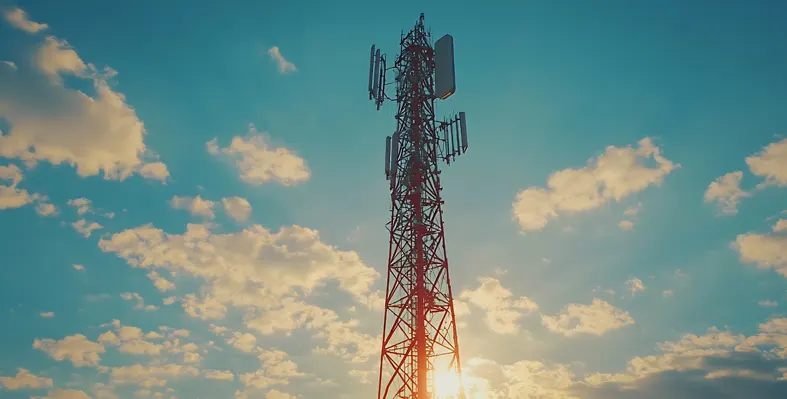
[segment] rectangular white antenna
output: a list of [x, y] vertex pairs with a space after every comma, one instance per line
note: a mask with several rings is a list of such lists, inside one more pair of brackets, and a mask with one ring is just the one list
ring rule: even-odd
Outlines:
[[375, 95], [375, 98], [377, 98], [377, 95], [379, 83], [379, 78], [380, 54], [380, 49], [377, 49], [374, 58], [374, 70], [373, 87], [373, 91]]
[[467, 129], [466, 126], [465, 112], [459, 112], [459, 118], [461, 133], [461, 138], [462, 152], [466, 152], [468, 145]]
[[388, 179], [390, 175], [391, 165], [390, 156], [391, 158], [391, 137], [387, 135], [385, 143], [385, 173], [386, 179]]
[[393, 134], [392, 141], [393, 141], [389, 160], [390, 164], [390, 171], [392, 178], [396, 176], [397, 172], [397, 165], [399, 146], [399, 141], [400, 135], [398, 131]]
[[453, 37], [447, 33], [435, 43], [435, 97], [442, 99], [446, 99], [452, 95], [456, 91], [455, 77], [454, 54], [454, 48]]
[[373, 92], [373, 81], [374, 61], [375, 49], [375, 45], [371, 45], [371, 51], [369, 69], [369, 76], [368, 89], [370, 93], [370, 100]]

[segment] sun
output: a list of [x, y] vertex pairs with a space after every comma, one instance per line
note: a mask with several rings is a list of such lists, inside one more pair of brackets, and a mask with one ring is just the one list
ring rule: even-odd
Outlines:
[[453, 371], [446, 371], [442, 372], [437, 372], [434, 377], [434, 399], [450, 399], [459, 398], [460, 390], [460, 379], [458, 374]]

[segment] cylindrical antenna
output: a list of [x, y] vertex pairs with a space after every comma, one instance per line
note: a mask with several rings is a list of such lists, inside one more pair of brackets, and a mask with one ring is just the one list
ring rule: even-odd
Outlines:
[[447, 161], [449, 154], [449, 135], [447, 122], [444, 120], [443, 129], [445, 145], [444, 157]]
[[370, 60], [369, 69], [368, 88], [370, 95], [370, 99], [372, 99], [373, 93], [374, 60], [375, 50], [375, 45], [372, 45], [371, 48]]
[[451, 141], [452, 145], [451, 154], [452, 160], [455, 160], [458, 146], [458, 143], [456, 139], [457, 134], [458, 130], [458, 126], [456, 126], [456, 120], [451, 121]]
[[391, 165], [391, 137], [387, 135], [385, 142], [385, 173], [386, 179], [388, 179], [390, 175]]
[[374, 58], [374, 75], [373, 86], [372, 90], [374, 93], [376, 99], [377, 97], [377, 91], [379, 84], [379, 77], [380, 55], [380, 49], [377, 49]]
[[461, 138], [462, 152], [465, 153], [468, 147], [468, 138], [466, 124], [465, 112], [460, 112], [459, 115]]

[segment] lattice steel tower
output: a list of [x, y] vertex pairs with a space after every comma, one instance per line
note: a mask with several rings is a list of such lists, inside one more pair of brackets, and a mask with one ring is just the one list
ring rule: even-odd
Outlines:
[[[435, 99], [446, 99], [455, 92], [453, 37], [445, 35], [432, 46], [430, 33], [424, 28], [424, 17], [423, 13], [411, 31], [401, 36], [400, 53], [391, 68], [386, 66], [387, 58], [372, 46], [370, 60], [369, 93], [378, 110], [386, 99], [397, 103], [397, 128], [393, 135], [386, 138], [385, 176], [390, 181], [391, 203], [391, 219], [387, 226], [390, 236], [384, 324], [379, 375], [378, 399], [436, 399], [440, 397], [464, 397], [461, 381], [461, 367], [455, 317], [446, 251], [443, 221], [439, 161], [449, 163], [468, 149], [465, 114], [461, 112], [450, 120], [435, 121]], [[454, 375], [455, 392], [435, 392], [436, 379], [443, 375]], [[389, 97], [386, 93], [388, 72], [393, 73], [396, 95]]]

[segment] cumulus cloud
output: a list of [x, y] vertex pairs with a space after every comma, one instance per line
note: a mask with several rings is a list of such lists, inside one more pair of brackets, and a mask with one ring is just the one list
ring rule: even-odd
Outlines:
[[515, 298], [509, 289], [504, 288], [498, 279], [490, 277], [483, 277], [479, 280], [479, 288], [463, 291], [458, 298], [485, 310], [485, 321], [488, 327], [493, 331], [500, 334], [512, 334], [518, 331], [518, 321], [524, 316], [538, 310], [538, 305], [528, 297]]
[[641, 279], [635, 278], [630, 278], [626, 283], [626, 285], [630, 293], [633, 295], [639, 292], [644, 292], [645, 288], [644, 284]]
[[216, 204], [214, 201], [205, 200], [199, 196], [193, 197], [187, 197], [173, 196], [170, 201], [170, 204], [173, 209], [181, 209], [188, 210], [193, 216], [200, 216], [206, 219], [213, 219], [215, 216], [213, 209]]
[[15, 165], [0, 165], [0, 210], [18, 208], [36, 201], [43, 201], [47, 198], [39, 194], [30, 194], [27, 190], [19, 188], [18, 184], [22, 181], [23, 177], [21, 170]]
[[249, 132], [245, 137], [237, 136], [232, 139], [230, 145], [224, 149], [219, 147], [217, 137], [206, 143], [209, 153], [215, 156], [223, 156], [233, 160], [240, 173], [242, 181], [252, 184], [262, 184], [272, 181], [276, 181], [285, 186], [291, 186], [310, 178], [311, 172], [304, 159], [300, 157], [290, 150], [283, 147], [275, 147], [270, 144], [270, 138], [266, 135], [259, 133], [254, 126], [250, 124]]
[[[166, 168], [155, 160], [155, 155], [144, 144], [145, 129], [135, 110], [127, 103], [125, 97], [111, 88], [108, 79], [115, 76], [116, 72], [108, 67], [101, 71], [83, 60], [65, 40], [50, 36], [45, 38], [30, 62], [31, 68], [0, 68], [0, 85], [4, 88], [0, 93], [0, 117], [9, 121], [10, 131], [0, 135], [0, 156], [22, 160], [30, 167], [43, 160], [54, 165], [67, 164], [75, 167], [78, 175], [84, 177], [97, 175], [103, 172], [105, 179], [122, 180], [144, 168], [146, 177], [164, 181], [168, 175]], [[89, 82], [96, 93], [92, 96], [64, 85], [62, 76], [69, 76]], [[147, 167], [152, 162], [155, 166]]]
[[142, 226], [115, 234], [99, 242], [99, 247], [106, 252], [113, 252], [135, 267], [155, 269], [160, 268], [187, 273], [206, 282], [199, 294], [188, 294], [183, 297], [182, 306], [188, 315], [205, 320], [223, 318], [230, 306], [246, 310], [245, 323], [247, 327], [264, 335], [279, 332], [289, 332], [296, 328], [306, 327], [315, 331], [314, 337], [327, 345], [316, 350], [320, 353], [335, 354], [351, 359], [365, 359], [379, 349], [379, 340], [359, 332], [357, 320], [342, 321], [335, 312], [295, 299], [323, 287], [330, 281], [338, 283], [338, 287], [361, 303], [369, 303], [369, 298], [377, 296], [370, 287], [380, 277], [376, 271], [363, 263], [357, 253], [339, 250], [322, 242], [317, 231], [298, 226], [283, 227], [277, 232], [270, 231], [259, 225], [252, 225], [238, 233], [214, 234], [207, 225], [189, 224], [184, 234], [169, 234], [150, 225]]
[[758, 153], [746, 158], [746, 162], [750, 170], [753, 175], [765, 178], [765, 185], [787, 186], [787, 138], [780, 141], [771, 143]]
[[735, 241], [730, 244], [733, 249], [738, 252], [741, 262], [755, 264], [762, 269], [772, 269], [783, 276], [787, 278], [787, 235], [779, 228], [781, 220], [773, 227], [774, 233], [751, 233], [741, 234], [737, 236]]
[[87, 238], [91, 236], [93, 231], [98, 230], [103, 228], [103, 226], [96, 222], [89, 222], [84, 219], [79, 220], [71, 224], [75, 231]]
[[252, 209], [251, 205], [245, 198], [239, 197], [231, 197], [229, 198], [223, 198], [222, 203], [224, 207], [225, 212], [237, 222], [243, 222], [247, 220], [251, 213]]
[[50, 339], [34, 339], [33, 348], [40, 350], [46, 353], [55, 360], [60, 361], [69, 360], [76, 367], [81, 367], [94, 366], [98, 365], [100, 359], [99, 355], [105, 352], [104, 346], [99, 343], [91, 341], [81, 334], [68, 336], [58, 341]]
[[705, 193], [704, 200], [707, 203], [717, 201], [721, 215], [733, 215], [738, 213], [738, 205], [743, 198], [750, 197], [751, 193], [741, 190], [740, 185], [743, 175], [741, 171], [736, 171], [723, 175], [710, 184]]
[[595, 335], [601, 336], [607, 332], [621, 328], [635, 323], [634, 319], [624, 310], [617, 308], [605, 301], [594, 297], [590, 305], [580, 304], [570, 304], [563, 309], [560, 313], [555, 316], [542, 315], [542, 324], [549, 330], [560, 333], [568, 337], [571, 337], [582, 334]]
[[19, 368], [17, 374], [13, 377], [0, 376], [0, 384], [4, 389], [9, 390], [32, 389], [39, 389], [52, 387], [53, 383], [53, 380], [49, 378], [37, 376], [33, 374], [28, 370], [23, 368]]
[[273, 45], [268, 51], [268, 55], [274, 60], [277, 65], [279, 72], [283, 74], [297, 71], [297, 67], [291, 62], [284, 58], [280, 51], [279, 47]]
[[[619, 201], [652, 185], [659, 185], [667, 175], [680, 166], [662, 156], [660, 148], [655, 145], [649, 137], [638, 141], [638, 146], [617, 147], [609, 146], [602, 155], [589, 160], [584, 168], [570, 168], [552, 173], [547, 180], [547, 188], [534, 187], [526, 188], [518, 193], [513, 204], [513, 216], [523, 230], [539, 230], [546, 226], [550, 220], [558, 217], [562, 213], [575, 213], [588, 211], [612, 200]], [[652, 168], [645, 163], [651, 159], [655, 164]]]
[[45, 396], [37, 396], [31, 398], [35, 399], [93, 399], [88, 395], [80, 390], [66, 389], [56, 389], [51, 391]]
[[137, 301], [133, 309], [138, 310], [153, 311], [158, 310], [158, 307], [154, 305], [145, 305], [144, 299], [140, 294], [135, 292], [133, 293], [129, 293], [127, 292], [120, 295], [123, 300], [128, 301]]
[[31, 34], [37, 33], [48, 28], [48, 25], [44, 23], [39, 23], [31, 20], [27, 12], [18, 7], [4, 9], [4, 17], [9, 24], [18, 29]]

